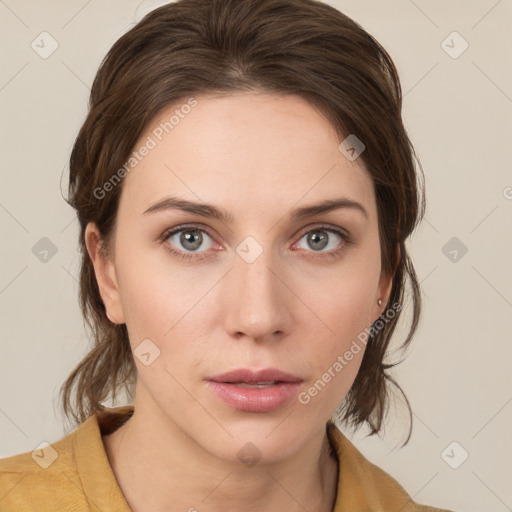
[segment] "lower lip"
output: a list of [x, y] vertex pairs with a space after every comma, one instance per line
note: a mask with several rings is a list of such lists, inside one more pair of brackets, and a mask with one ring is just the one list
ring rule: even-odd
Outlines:
[[277, 409], [283, 406], [297, 395], [301, 382], [284, 382], [263, 388], [250, 388], [237, 386], [233, 384], [211, 381], [207, 381], [211, 388], [226, 404], [240, 411], [253, 412], [269, 412]]

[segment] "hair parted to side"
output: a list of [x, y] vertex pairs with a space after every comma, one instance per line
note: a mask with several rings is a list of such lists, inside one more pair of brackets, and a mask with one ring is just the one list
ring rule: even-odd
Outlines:
[[[87, 224], [93, 221], [99, 228], [105, 254], [113, 254], [113, 237], [122, 181], [99, 200], [95, 192], [111, 179], [116, 170], [124, 166], [138, 139], [163, 109], [193, 96], [249, 91], [299, 95], [320, 111], [332, 124], [341, 140], [354, 133], [366, 146], [359, 157], [373, 180], [377, 203], [382, 271], [394, 276], [391, 294], [385, 310], [398, 303], [404, 304], [406, 284], [410, 283], [412, 311], [409, 331], [400, 348], [407, 348], [417, 327], [421, 309], [420, 287], [405, 242], [423, 217], [425, 208], [423, 170], [415, 168], [416, 155], [401, 119], [402, 95], [397, 69], [385, 49], [358, 24], [336, 9], [317, 0], [179, 0], [154, 10], [116, 41], [101, 64], [92, 86], [87, 117], [78, 134], [70, 158], [69, 197], [65, 200], [76, 210], [80, 225], [79, 242], [81, 254], [80, 283], [80, 304], [84, 318], [91, 329], [94, 346], [73, 371], [61, 388], [63, 413], [77, 424], [105, 408], [101, 403], [123, 388], [132, 397], [136, 378], [136, 370], [125, 324], [114, 324], [107, 318], [84, 237]], [[396, 315], [368, 338], [362, 363], [353, 385], [335, 415], [353, 429], [368, 424], [372, 436], [380, 431], [389, 405], [389, 383], [395, 385], [405, 398], [411, 423], [406, 445], [412, 433], [412, 412], [406, 396], [387, 371], [398, 363], [387, 364], [385, 357], [401, 311], [396, 311]]]

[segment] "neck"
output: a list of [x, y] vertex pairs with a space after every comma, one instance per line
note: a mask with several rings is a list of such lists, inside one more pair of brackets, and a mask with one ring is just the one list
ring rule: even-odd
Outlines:
[[114, 473], [128, 504], [133, 512], [140, 512], [144, 510], [163, 511], [193, 511], [227, 512], [243, 510], [249, 512], [264, 512], [282, 507], [290, 512], [309, 510], [316, 512], [332, 512], [336, 498], [338, 475], [338, 462], [331, 449], [324, 427], [297, 451], [287, 458], [266, 464], [245, 465], [216, 457], [199, 445], [167, 416], [136, 403], [133, 415], [126, 423], [114, 432], [103, 437], [106, 452]]

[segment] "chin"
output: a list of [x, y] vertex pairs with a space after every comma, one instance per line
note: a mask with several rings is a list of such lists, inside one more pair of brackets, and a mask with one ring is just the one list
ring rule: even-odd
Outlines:
[[300, 425], [282, 419], [294, 416], [288, 412], [283, 415], [266, 416], [250, 413], [251, 417], [238, 420], [219, 419], [219, 423], [224, 427], [213, 430], [203, 429], [198, 433], [196, 440], [204, 449], [217, 457], [230, 462], [241, 462], [249, 467], [255, 463], [264, 464], [270, 464], [278, 462], [291, 456], [296, 452], [307, 442], [308, 434], [313, 434], [314, 428], [313, 424], [309, 429], [302, 420]]

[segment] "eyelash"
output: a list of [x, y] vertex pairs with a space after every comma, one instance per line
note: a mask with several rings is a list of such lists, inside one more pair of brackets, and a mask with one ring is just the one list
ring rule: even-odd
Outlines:
[[[330, 225], [320, 225], [304, 232], [300, 235], [299, 240], [309, 233], [316, 231], [325, 231], [339, 235], [343, 241], [340, 247], [331, 251], [319, 253], [319, 256], [308, 256], [306, 257], [312, 259], [337, 257], [350, 245], [354, 243], [350, 236], [345, 232], [338, 229]], [[158, 238], [159, 242], [164, 243], [173, 235], [182, 231], [193, 230], [205, 233], [211, 238], [214, 239], [207, 229], [201, 228], [191, 225], [183, 225], [167, 230]], [[209, 256], [201, 253], [189, 253], [177, 250], [166, 244], [164, 246], [166, 250], [179, 259], [184, 260], [189, 260], [193, 259], [200, 260]], [[199, 256], [196, 254], [202, 254]]]

